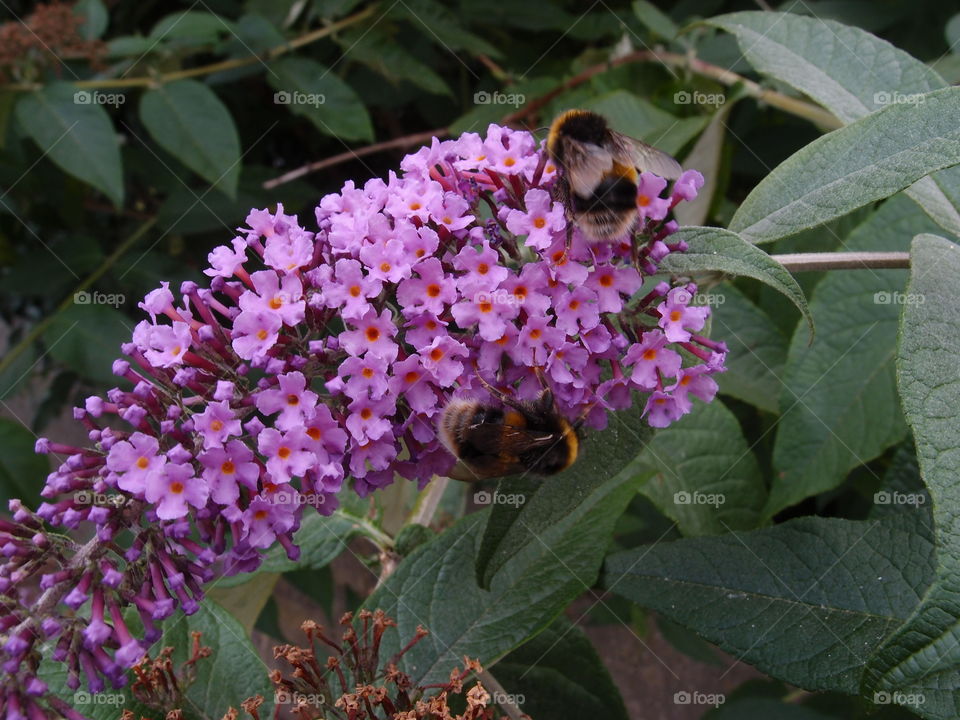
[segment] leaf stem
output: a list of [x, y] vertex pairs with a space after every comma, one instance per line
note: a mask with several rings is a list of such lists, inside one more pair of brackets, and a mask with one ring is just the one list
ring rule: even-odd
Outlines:
[[819, 271], [845, 269], [867, 269], [910, 268], [910, 254], [906, 252], [825, 252], [823, 253], [808, 253], [774, 254], [770, 257], [778, 262], [791, 272]]
[[[178, 80], [203, 76], [271, 60], [330, 35], [344, 28], [366, 19], [376, 11], [378, 5], [371, 5], [363, 10], [343, 19], [307, 33], [288, 42], [269, 48], [261, 54], [252, 54], [239, 58], [221, 61], [197, 67], [160, 74], [122, 78], [108, 78], [77, 81], [72, 84], [79, 89], [152, 87]], [[8, 91], [34, 91], [44, 86], [40, 83], [11, 83], [0, 87], [0, 89]]]
[[152, 228], [157, 221], [155, 216], [145, 222], [131, 235], [124, 241], [102, 262], [100, 266], [89, 275], [65, 297], [56, 310], [41, 320], [12, 348], [6, 353], [0, 362], [0, 373], [6, 371], [13, 363], [15, 359], [34, 343], [53, 321], [57, 315], [65, 310], [74, 303], [76, 294], [84, 291], [90, 287], [102, 276], [134, 245]]
[[513, 699], [513, 696], [507, 693], [504, 688], [494, 676], [486, 668], [483, 671], [477, 674], [477, 678], [488, 692], [496, 698], [494, 702], [502, 708], [512, 720], [521, 720], [524, 716], [522, 711]]
[[435, 475], [428, 485], [418, 496], [413, 509], [407, 520], [407, 524], [419, 524], [429, 527], [432, 518], [449, 483], [449, 478]]

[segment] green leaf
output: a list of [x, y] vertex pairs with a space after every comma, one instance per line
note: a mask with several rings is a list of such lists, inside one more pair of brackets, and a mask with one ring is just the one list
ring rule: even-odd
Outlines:
[[208, 86], [194, 80], [181, 80], [144, 92], [140, 102], [140, 117], [150, 134], [159, 145], [214, 186], [220, 188], [230, 197], [235, 197], [240, 175], [240, 141], [230, 112]]
[[345, 49], [345, 58], [363, 63], [395, 84], [401, 81], [407, 81], [432, 94], [452, 96], [451, 91], [445, 80], [427, 64], [418, 59], [397, 42], [385, 31], [367, 28], [344, 34], [339, 42]]
[[640, 455], [641, 461], [657, 473], [640, 489], [665, 515], [675, 521], [685, 536], [721, 534], [735, 530], [753, 529], [759, 524], [766, 494], [765, 486], [755, 457], [748, 446], [735, 416], [719, 400], [709, 403], [696, 403], [692, 412], [667, 428], [659, 429]]
[[[271, 717], [274, 703], [273, 687], [268, 678], [269, 669], [263, 662], [241, 626], [228, 612], [210, 600], [204, 600], [195, 614], [189, 616], [175, 615], [162, 624], [163, 635], [149, 650], [154, 657], [163, 647], [173, 647], [172, 662], [176, 670], [190, 657], [193, 642], [190, 634], [195, 631], [202, 632], [201, 643], [213, 649], [211, 657], [196, 662], [196, 679], [186, 692], [186, 700], [182, 708], [187, 720], [206, 720], [222, 717], [229, 707], [239, 710], [241, 701], [256, 695], [263, 695], [265, 702], [259, 708], [262, 717]], [[129, 686], [119, 690], [105, 690], [100, 703], [76, 703], [77, 698], [89, 697], [89, 693], [75, 693], [66, 686], [66, 666], [44, 659], [38, 676], [50, 685], [51, 692], [69, 702], [85, 716], [97, 720], [116, 720], [120, 709], [126, 708], [134, 711], [137, 717], [162, 718], [163, 712], [144, 706], [134, 699]], [[121, 703], [107, 703], [106, 699], [120, 697]]]
[[49, 471], [49, 463], [46, 456], [37, 454], [34, 449], [36, 437], [30, 430], [18, 422], [0, 417], [0, 505], [5, 511], [11, 498], [21, 498], [27, 506], [34, 508], [38, 505], [40, 494]]
[[[830, 272], [815, 288], [810, 306], [820, 331], [814, 344], [808, 346], [804, 333], [798, 330], [793, 336], [784, 373], [780, 402], [782, 415], [774, 446], [773, 461], [775, 469], [767, 511], [768, 516], [809, 496], [837, 487], [851, 469], [871, 460], [905, 437], [906, 431], [896, 394], [893, 363], [897, 322], [902, 304], [906, 270], [850, 270]], [[843, 247], [849, 250], [905, 250], [905, 239], [936, 225], [915, 205], [903, 196], [891, 199], [849, 235]]]
[[608, 720], [628, 720], [627, 712], [619, 692], [592, 644], [582, 630], [561, 615], [550, 626], [497, 663], [493, 671], [497, 680], [509, 693], [517, 696], [518, 704], [524, 713], [535, 718], [549, 718], [553, 720], [579, 720], [590, 717], [599, 717]]
[[489, 590], [482, 590], [476, 584], [474, 566], [487, 513], [469, 515], [433, 541], [414, 550], [364, 604], [369, 608], [381, 608], [398, 622], [398, 628], [384, 636], [385, 657], [411, 640], [419, 624], [431, 633], [402, 658], [400, 665], [418, 685], [446, 681], [454, 665], [461, 665], [464, 654], [487, 666], [547, 626], [575, 596], [592, 586], [617, 519], [635, 493], [639, 479], [622, 472], [593, 493], [584, 503], [530, 540], [494, 576]]
[[37, 144], [48, 158], [66, 172], [98, 189], [108, 196], [115, 206], [122, 207], [124, 195], [121, 159], [117, 137], [104, 106], [92, 102], [92, 94], [84, 91], [76, 91], [70, 83], [54, 83], [34, 92], [24, 94], [16, 105], [15, 114], [20, 126]]
[[651, 3], [644, 0], [636, 0], [633, 4], [633, 9], [635, 14], [641, 23], [657, 35], [667, 40], [675, 38], [679, 32], [679, 28], [668, 15]]
[[100, 304], [76, 304], [57, 314], [42, 336], [47, 352], [56, 360], [86, 379], [104, 386], [115, 386], [121, 380], [112, 374], [112, 362], [120, 356], [120, 345], [130, 340], [132, 328], [128, 319], [114, 307]]
[[372, 124], [366, 109], [354, 91], [330, 69], [312, 60], [296, 57], [285, 57], [271, 64], [268, 80], [275, 90], [274, 101], [278, 106], [285, 106], [293, 113], [304, 117], [311, 121], [322, 133], [350, 140], [373, 140]]
[[278, 545], [270, 549], [266, 554], [262, 563], [254, 575], [242, 574], [221, 578], [216, 581], [216, 587], [232, 587], [250, 582], [261, 573], [282, 573], [299, 569], [317, 569], [325, 566], [346, 549], [350, 540], [361, 533], [359, 524], [361, 519], [342, 509], [338, 509], [330, 517], [312, 513], [306, 517], [294, 537], [294, 541], [301, 551], [300, 557], [295, 561], [289, 560], [284, 549]]
[[630, 466], [653, 433], [642, 416], [643, 404], [636, 396], [631, 410], [609, 414], [610, 426], [602, 432], [592, 431], [583, 439], [578, 460], [570, 469], [546, 480], [527, 475], [508, 478], [501, 481], [492, 500], [517, 498], [519, 502], [494, 502], [476, 561], [476, 577], [480, 587], [489, 588], [495, 576], [512, 558], [553, 526], [581, 514], [583, 506], [588, 506], [607, 493], [609, 484], [635, 475], [635, 469]]
[[745, 240], [734, 232], [715, 227], [682, 227], [673, 237], [673, 241], [682, 240], [688, 244], [688, 251], [681, 253], [672, 253], [665, 258], [660, 266], [661, 271], [674, 274], [688, 274], [719, 271], [723, 273], [754, 278], [773, 288], [788, 298], [802, 312], [812, 337], [813, 331], [813, 319], [802, 290], [789, 272], [769, 255]]
[[155, 24], [150, 33], [150, 38], [157, 42], [195, 45], [215, 42], [225, 35], [237, 35], [236, 28], [232, 22], [212, 12], [208, 12], [187, 10], [170, 14], [164, 17]]
[[[887, 42], [865, 31], [828, 20], [772, 12], [742, 12], [719, 16], [708, 22], [735, 34], [745, 56], [758, 71], [787, 84], [817, 101], [846, 123], [857, 120], [893, 102], [913, 102], [919, 94], [945, 87], [947, 83], [929, 66]], [[918, 181], [906, 191], [938, 224], [956, 234], [960, 234], [960, 213], [945, 193], [944, 185], [960, 179], [960, 170], [948, 170]]]
[[452, 51], [466, 50], [474, 54], [484, 54], [492, 58], [502, 57], [502, 53], [494, 46], [479, 36], [464, 29], [455, 13], [436, 0], [405, 0], [389, 7], [386, 14], [398, 19], [408, 20], [419, 40], [438, 45], [454, 56], [450, 62], [466, 68], [468, 59], [463, 60]]
[[726, 130], [727, 119], [736, 101], [729, 101], [711, 115], [706, 128], [682, 163], [685, 167], [698, 169], [705, 177], [705, 187], [693, 201], [681, 203], [674, 208], [674, 217], [681, 226], [702, 225], [707, 220], [713, 199], [718, 190], [721, 159]]
[[924, 93], [943, 87], [943, 80], [927, 65], [887, 42], [863, 30], [833, 21], [787, 13], [750, 11], [721, 15], [705, 21], [735, 34], [744, 56], [757, 71], [776, 78], [809, 96], [847, 124], [887, 105], [899, 93]]
[[810, 143], [773, 170], [744, 200], [730, 224], [730, 228], [752, 242], [766, 242], [794, 234], [896, 193], [928, 174], [960, 163], [960, 127], [953, 121], [960, 111], [960, 88], [949, 87], [926, 94], [916, 103], [893, 104]]
[[93, 40], [102, 36], [106, 29], [109, 21], [108, 11], [101, 0], [79, 0], [72, 8], [73, 14], [83, 18], [79, 31], [84, 40]]
[[909, 708], [926, 718], [955, 718], [960, 710], [960, 658], [957, 651], [960, 644], [960, 602], [960, 515], [956, 512], [960, 499], [957, 479], [960, 474], [960, 430], [955, 415], [960, 402], [960, 320], [955, 309], [960, 305], [960, 247], [938, 236], [920, 235], [913, 239], [910, 281], [906, 290], [919, 301], [905, 304], [900, 324], [900, 340], [897, 352], [897, 378], [906, 418], [914, 433], [921, 473], [933, 501], [937, 554], [936, 577], [922, 604], [908, 621], [869, 661], [863, 678], [866, 695], [878, 691], [923, 697], [923, 703]]
[[932, 578], [934, 558], [931, 543], [913, 531], [876, 522], [820, 518], [800, 518], [767, 529], [708, 538], [693, 538], [635, 548], [608, 557], [600, 585], [692, 629], [707, 640], [771, 676], [810, 690], [835, 690], [857, 694], [860, 674], [866, 658], [912, 611]]
[[768, 314], [731, 284], [725, 283], [705, 291], [708, 299], [714, 298], [711, 319], [711, 338], [725, 342], [728, 348], [725, 372], [715, 376], [721, 393], [743, 400], [771, 413], [779, 413], [778, 398], [782, 389], [782, 374], [787, 354], [788, 340]]

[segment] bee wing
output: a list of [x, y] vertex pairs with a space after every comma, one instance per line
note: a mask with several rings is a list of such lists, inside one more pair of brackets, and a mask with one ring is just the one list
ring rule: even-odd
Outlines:
[[589, 143], [573, 142], [563, 139], [563, 158], [568, 170], [565, 176], [571, 190], [576, 194], [582, 197], [589, 197], [600, 182], [613, 165], [613, 157], [607, 149]]
[[471, 426], [470, 431], [471, 439], [478, 442], [481, 446], [493, 448], [499, 447], [503, 450], [513, 452], [522, 452], [540, 447], [548, 447], [559, 440], [560, 435], [553, 433], [533, 430], [495, 423], [483, 423]]
[[609, 144], [613, 151], [613, 158], [620, 163], [632, 165], [642, 171], [647, 171], [669, 180], [678, 179], [683, 169], [676, 159], [664, 152], [642, 141], [615, 132], [610, 130]]

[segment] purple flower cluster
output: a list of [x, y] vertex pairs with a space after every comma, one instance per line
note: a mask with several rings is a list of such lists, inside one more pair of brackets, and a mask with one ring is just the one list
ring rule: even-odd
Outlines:
[[[178, 301], [165, 282], [140, 304], [150, 319], [140, 322], [113, 369], [128, 385], [89, 399], [74, 415], [88, 430], [92, 448], [69, 447], [42, 440], [37, 450], [68, 455], [66, 461], [50, 475], [36, 516], [17, 506], [16, 522], [0, 528], [7, 564], [0, 567], [5, 672], [19, 674], [19, 692], [6, 694], [4, 709], [20, 717], [45, 688], [36, 676], [36, 643], [46, 637], [56, 644], [55, 658], [68, 663], [70, 688], [84, 675], [91, 691], [120, 682], [144, 650], [123, 624], [122, 607], [135, 606], [151, 641], [158, 622], [178, 608], [191, 613], [216, 569], [229, 573], [256, 569], [263, 550], [279, 542], [293, 559], [299, 552], [293, 541], [305, 505], [329, 515], [347, 475], [361, 497], [401, 476], [423, 485], [452, 468], [454, 460], [437, 438], [437, 417], [452, 396], [488, 397], [480, 379], [522, 398], [534, 397], [547, 381], [562, 413], [600, 429], [610, 410], [628, 407], [635, 389], [649, 394], [644, 411], [651, 426], [663, 427], [691, 410], [691, 395], [709, 402], [718, 388], [710, 375], [722, 370], [726, 347], [699, 335], [710, 310], [691, 305], [696, 286], [643, 283], [666, 253], [685, 249], [667, 238], [678, 226], [665, 218], [676, 203], [695, 198], [704, 178], [687, 170], [665, 196], [666, 180], [644, 172], [639, 180], [637, 235], [618, 244], [588, 244], [551, 193], [557, 172], [531, 134], [491, 125], [485, 138], [471, 133], [421, 149], [401, 162], [402, 172], [324, 197], [316, 211], [317, 233], [309, 232], [283, 211], [252, 210], [239, 237], [209, 253], [210, 288], [184, 282]], [[96, 527], [96, 543], [82, 547], [37, 541], [41, 521], [70, 530], [88, 522]], [[39, 598], [15, 590], [18, 577], [42, 571]]]

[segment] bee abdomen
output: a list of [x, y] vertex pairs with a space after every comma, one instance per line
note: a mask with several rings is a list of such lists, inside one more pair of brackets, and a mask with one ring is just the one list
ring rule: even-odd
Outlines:
[[620, 212], [632, 211], [636, 209], [637, 184], [627, 177], [609, 175], [602, 180], [589, 197], [582, 197], [573, 193], [571, 202], [574, 213], [583, 213], [609, 211]]

